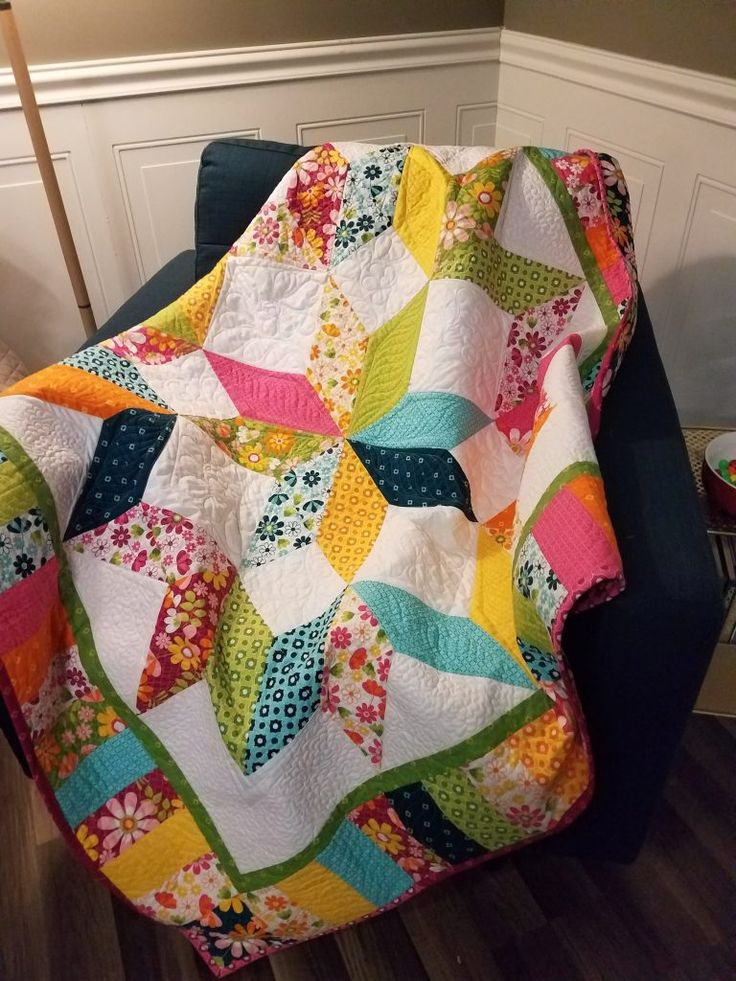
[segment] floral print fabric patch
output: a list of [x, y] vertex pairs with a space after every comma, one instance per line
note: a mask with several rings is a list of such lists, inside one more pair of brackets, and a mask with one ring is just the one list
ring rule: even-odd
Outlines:
[[307, 151], [282, 180], [231, 250], [192, 289], [145, 322], [17, 383], [0, 400], [0, 687], [52, 810], [83, 861], [149, 919], [180, 928], [215, 976], [223, 977], [289, 945], [351, 925], [470, 865], [564, 828], [590, 800], [591, 770], [585, 725], [561, 644], [568, 613], [609, 598], [623, 587], [622, 569], [593, 445], [602, 407], [635, 327], [637, 287], [627, 188], [618, 163], [604, 155], [524, 147], [510, 150], [327, 143]]

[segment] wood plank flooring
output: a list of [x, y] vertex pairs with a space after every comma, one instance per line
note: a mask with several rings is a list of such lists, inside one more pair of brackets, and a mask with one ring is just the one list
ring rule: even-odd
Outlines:
[[[642, 855], [633, 865], [625, 866], [524, 852], [471, 871], [430, 890], [399, 909], [353, 929], [287, 950], [231, 976], [233, 981], [653, 981], [736, 981], [736, 722], [693, 715]], [[72, 859], [30, 781], [24, 777], [4, 741], [0, 741], [0, 981], [205, 981], [212, 977], [177, 931], [152, 925], [118, 903]]]

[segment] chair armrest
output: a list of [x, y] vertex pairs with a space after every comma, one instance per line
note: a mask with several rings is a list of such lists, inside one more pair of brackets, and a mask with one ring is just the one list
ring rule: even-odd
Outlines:
[[188, 250], [177, 255], [167, 263], [115, 312], [112, 316], [100, 329], [97, 334], [82, 345], [82, 349], [114, 336], [119, 333], [144, 321], [176, 299], [194, 284], [194, 250]]
[[682, 433], [645, 304], [641, 295], [638, 322], [633, 341], [604, 405], [601, 428], [596, 447], [606, 489], [609, 511], [621, 551], [627, 588], [615, 601], [570, 617], [563, 641], [585, 712], [596, 768], [596, 788], [590, 807], [571, 828], [556, 839], [554, 847], [577, 854], [631, 860], [636, 856], [709, 662], [724, 614], [719, 582], [687, 456]]
[[[149, 280], [128, 300], [124, 303], [100, 329], [96, 335], [85, 342], [80, 349], [83, 349], [115, 335], [141, 322], [169, 304], [194, 284], [194, 249], [180, 253], [171, 260]], [[30, 771], [6, 706], [0, 698], [0, 730], [5, 736], [26, 774], [30, 776]]]

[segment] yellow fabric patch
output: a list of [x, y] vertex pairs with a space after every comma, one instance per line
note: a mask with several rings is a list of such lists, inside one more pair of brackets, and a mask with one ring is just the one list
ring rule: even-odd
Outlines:
[[107, 862], [100, 870], [127, 898], [136, 899], [156, 888], [187, 864], [209, 851], [210, 847], [188, 810], [179, 810], [156, 828], [146, 834], [115, 859]]
[[171, 410], [149, 401], [107, 380], [70, 365], [59, 364], [47, 368], [29, 376], [2, 392], [2, 396], [27, 395], [49, 403], [63, 406], [104, 419], [108, 418], [125, 409], [133, 408], [164, 414], [173, 414]]
[[553, 707], [541, 716], [510, 736], [507, 741], [510, 759], [513, 764], [520, 762], [535, 778], [538, 783], [543, 786], [549, 784], [555, 779], [571, 749], [571, 744], [574, 738], [571, 731], [563, 729], [564, 718], [561, 722]]
[[17, 469], [13, 463], [6, 461], [3, 465], [3, 482], [0, 488], [0, 524], [5, 524], [14, 518], [26, 512], [36, 506], [37, 502], [30, 482], [22, 472]]
[[373, 912], [377, 908], [343, 880], [316, 861], [312, 861], [296, 873], [276, 884], [277, 888], [296, 904], [324, 921], [337, 926], [359, 918]]
[[405, 162], [393, 222], [394, 227], [404, 243], [427, 275], [432, 276], [438, 240], [442, 225], [450, 176], [434, 157], [423, 148], [415, 146], [410, 150]]
[[345, 442], [341, 459], [334, 478], [332, 490], [320, 525], [317, 542], [334, 569], [346, 582], [350, 582], [372, 549], [382, 526], [387, 509], [387, 502], [363, 466], [350, 444]]
[[227, 256], [224, 256], [208, 274], [203, 277], [181, 297], [178, 301], [184, 313], [190, 322], [198, 343], [202, 344], [209, 328], [213, 312], [223, 283]]
[[512, 563], [511, 553], [504, 547], [504, 541], [491, 535], [484, 527], [478, 537], [476, 572], [469, 614], [471, 620], [479, 626], [508, 650], [530, 678], [534, 679], [520, 652], [516, 639], [517, 635], [512, 599], [513, 591], [511, 587]]
[[195, 283], [187, 292], [144, 322], [145, 326], [169, 335], [181, 338], [195, 344], [201, 345], [205, 339], [224, 279], [225, 268], [228, 257], [226, 254], [211, 271]]

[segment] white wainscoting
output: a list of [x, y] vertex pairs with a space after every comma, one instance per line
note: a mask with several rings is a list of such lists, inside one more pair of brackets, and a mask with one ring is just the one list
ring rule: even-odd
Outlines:
[[116, 144], [113, 148], [117, 173], [138, 270], [142, 280], [147, 280], [167, 261], [193, 241], [195, 227], [193, 223], [196, 183], [200, 157], [206, 145], [214, 139], [231, 136], [261, 138], [258, 128], [227, 133], [217, 133], [164, 140], [145, 140], [132, 143]]
[[736, 426], [736, 230], [736, 82], [596, 50], [505, 30], [502, 35], [496, 135], [498, 144], [529, 142], [570, 149], [586, 147], [611, 153], [621, 162], [631, 192], [638, 262], [645, 295], [682, 421]]
[[[499, 29], [485, 29], [284, 45], [34, 68], [33, 77], [97, 320], [99, 324], [168, 260], [193, 244], [193, 208], [199, 156], [207, 142], [221, 136], [243, 136], [313, 144], [330, 139], [380, 142], [404, 141], [449, 144], [457, 142], [458, 108], [498, 89]], [[30, 368], [38, 368], [73, 351], [84, 338], [51, 223], [9, 70], [0, 72], [0, 337], [16, 349]], [[493, 126], [474, 126], [466, 141], [492, 142]]]
[[[199, 156], [206, 143], [219, 136], [251, 136], [308, 144], [326, 140], [401, 141], [490, 145], [541, 144], [569, 149], [585, 146], [613, 153], [621, 161], [632, 192], [638, 257], [647, 301], [683, 420], [736, 425], [736, 385], [729, 385], [736, 363], [736, 82], [515, 32], [488, 29], [311, 43], [42, 67], [33, 72], [96, 317], [100, 323], [167, 260], [192, 244], [194, 193]], [[0, 334], [34, 369], [66, 354], [83, 339], [9, 73], [0, 73]]]

